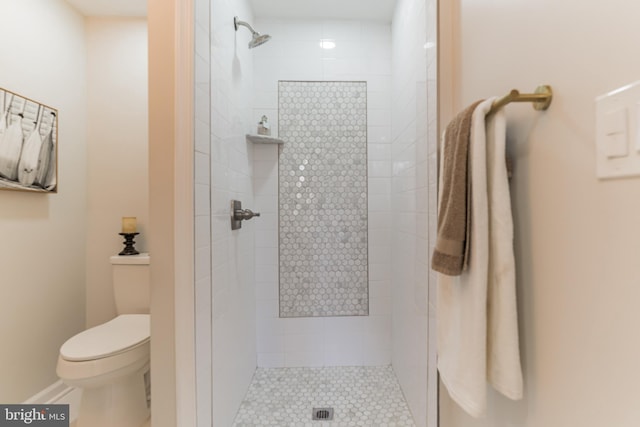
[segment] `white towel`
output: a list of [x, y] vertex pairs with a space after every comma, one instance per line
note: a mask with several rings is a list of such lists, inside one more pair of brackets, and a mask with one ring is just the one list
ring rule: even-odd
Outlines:
[[517, 318], [515, 306], [515, 266], [513, 254], [513, 231], [505, 156], [505, 122], [504, 113], [499, 111], [487, 120], [489, 132], [485, 126], [485, 119], [495, 98], [480, 103], [473, 114], [470, 147], [470, 169], [472, 197], [471, 244], [468, 268], [461, 276], [454, 277], [438, 274], [438, 368], [442, 380], [452, 398], [467, 412], [476, 418], [485, 414], [487, 379], [499, 391], [511, 398], [516, 399], [522, 397], [522, 376], [520, 368], [517, 331]]
[[523, 383], [520, 363], [514, 254], [513, 249], [513, 226], [507, 168], [505, 160], [506, 140], [506, 122], [505, 113], [501, 110], [486, 118], [487, 146], [487, 185], [489, 205], [489, 254], [487, 316], [487, 378], [494, 388], [509, 398], [517, 400], [523, 397]]
[[486, 153], [484, 119], [492, 104], [492, 98], [478, 105], [473, 113], [469, 151], [469, 171], [471, 179], [471, 242], [468, 268], [459, 276], [448, 276], [438, 273], [437, 314], [438, 342], [438, 368], [441, 379], [453, 399], [469, 414], [476, 417], [482, 416], [486, 408], [486, 332], [487, 318], [486, 314], [489, 245]]

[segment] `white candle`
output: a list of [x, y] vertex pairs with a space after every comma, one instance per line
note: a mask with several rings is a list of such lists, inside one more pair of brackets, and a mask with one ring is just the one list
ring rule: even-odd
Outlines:
[[136, 232], [136, 228], [137, 222], [136, 217], [123, 217], [122, 220], [122, 233], [126, 233], [129, 234], [134, 233]]

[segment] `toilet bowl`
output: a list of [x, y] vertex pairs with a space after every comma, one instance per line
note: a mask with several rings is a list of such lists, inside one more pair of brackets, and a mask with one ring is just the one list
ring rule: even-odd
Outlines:
[[110, 321], [86, 330], [68, 339], [60, 348], [56, 371], [61, 380], [68, 385], [82, 389], [82, 395], [76, 427], [140, 427], [149, 417], [150, 316], [148, 312], [148, 272], [149, 256], [144, 254], [136, 257], [111, 257], [114, 270], [114, 292], [118, 315]]
[[149, 322], [149, 314], [126, 314], [119, 316], [108, 322], [82, 332], [66, 341], [60, 349], [57, 367], [57, 375], [68, 385], [82, 388], [82, 401], [77, 426], [105, 427], [109, 426], [130, 427], [139, 427], [149, 416], [145, 375], [149, 370], [150, 353]]

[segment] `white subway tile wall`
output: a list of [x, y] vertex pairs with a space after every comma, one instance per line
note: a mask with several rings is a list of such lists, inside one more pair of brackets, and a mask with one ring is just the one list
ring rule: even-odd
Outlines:
[[197, 18], [195, 28], [195, 93], [196, 101], [194, 114], [195, 154], [195, 235], [195, 317], [196, 369], [198, 373], [196, 380], [196, 422], [199, 427], [212, 426], [212, 313], [211, 292], [212, 288], [211, 251], [212, 246], [210, 213], [211, 199], [210, 188], [211, 182], [210, 159], [210, 104], [211, 64], [209, 39], [210, 29], [210, 0], [197, 0], [195, 4]]
[[254, 203], [252, 174], [253, 148], [246, 143], [244, 135], [252, 128], [251, 103], [253, 65], [251, 52], [246, 48], [251, 34], [247, 31], [234, 32], [233, 17], [237, 15], [249, 21], [253, 18], [247, 0], [196, 0], [195, 119], [195, 161], [196, 311], [197, 422], [197, 426], [230, 425], [250, 382], [256, 366], [256, 354], [254, 225], [249, 222], [240, 230], [231, 232], [229, 214], [231, 198], [241, 200], [244, 207], [252, 208]]
[[[436, 51], [435, 47], [437, 10], [435, 0], [398, 0], [393, 21], [392, 137], [392, 203], [398, 213], [392, 235], [393, 275], [393, 325], [391, 334], [393, 341], [393, 366], [417, 425], [432, 427], [437, 426], [437, 380], [435, 358], [435, 307], [429, 304], [435, 300], [430, 290], [435, 290], [435, 278], [429, 268], [429, 258], [435, 235], [437, 194], [435, 185], [437, 134]], [[429, 400], [424, 390], [429, 390]]]
[[[373, 206], [369, 203], [369, 254], [375, 253], [375, 259], [369, 259], [369, 287], [377, 291], [371, 295], [370, 313], [367, 317], [305, 318], [278, 318], [278, 272], [277, 257], [274, 264], [266, 264], [268, 258], [257, 256], [262, 249], [256, 249], [256, 281], [257, 301], [258, 367], [275, 367], [351, 365], [388, 365], [391, 361], [391, 280], [391, 237], [390, 195], [391, 187], [391, 104], [385, 100], [391, 100], [391, 25], [356, 21], [288, 20], [259, 19], [255, 24], [260, 31], [272, 35], [273, 39], [268, 43], [254, 50], [253, 122], [257, 123], [262, 115], [267, 115], [272, 126], [272, 135], [278, 135], [278, 96], [278, 80], [329, 81], [365, 81], [367, 85], [367, 98], [373, 100], [373, 104], [368, 104], [368, 155], [373, 157], [369, 162], [369, 199], [377, 195]], [[277, 176], [278, 150], [276, 146], [260, 146], [254, 152], [254, 172], [255, 208], [264, 214], [255, 225], [261, 246], [277, 248], [277, 235], [261, 233], [271, 230], [277, 232], [277, 185], [264, 183]], [[337, 46], [333, 49], [321, 49], [320, 39], [332, 39]], [[375, 281], [371, 276], [371, 271], [376, 272]], [[372, 113], [376, 119], [375, 123], [370, 120]], [[370, 173], [374, 167], [375, 176]]]

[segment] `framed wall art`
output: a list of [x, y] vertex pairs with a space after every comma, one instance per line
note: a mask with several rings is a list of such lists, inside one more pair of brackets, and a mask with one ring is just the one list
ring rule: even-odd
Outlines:
[[0, 190], [12, 190], [51, 193], [56, 193], [58, 188], [57, 182], [58, 134], [58, 110], [5, 89], [0, 88]]

